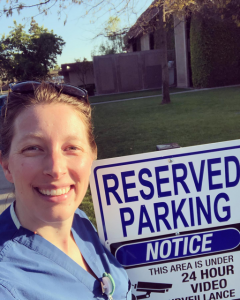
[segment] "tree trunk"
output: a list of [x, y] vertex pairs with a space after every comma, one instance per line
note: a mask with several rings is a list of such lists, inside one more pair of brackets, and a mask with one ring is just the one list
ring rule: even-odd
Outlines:
[[165, 0], [162, 0], [159, 9], [159, 17], [160, 37], [161, 52], [162, 60], [161, 58], [162, 66], [162, 104], [167, 104], [171, 102], [170, 100], [169, 89], [169, 74], [168, 67], [167, 48], [166, 30], [166, 26], [165, 9], [164, 4]]

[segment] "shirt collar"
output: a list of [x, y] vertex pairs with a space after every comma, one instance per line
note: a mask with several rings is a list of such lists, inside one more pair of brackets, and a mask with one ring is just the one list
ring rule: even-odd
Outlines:
[[18, 230], [21, 226], [21, 225], [17, 217], [14, 209], [14, 205], [15, 201], [11, 204], [10, 208], [10, 212], [12, 219], [14, 223]]

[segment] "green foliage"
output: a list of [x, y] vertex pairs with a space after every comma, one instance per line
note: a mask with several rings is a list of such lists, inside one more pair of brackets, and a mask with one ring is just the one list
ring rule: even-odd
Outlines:
[[65, 43], [62, 38], [50, 32], [45, 28], [41, 27], [34, 21], [31, 22], [31, 26], [28, 33], [25, 32], [23, 25], [19, 24], [19, 26], [14, 20], [14, 26], [8, 36], [2, 36], [0, 43], [0, 69], [5, 70], [7, 80], [23, 80], [46, 79], [49, 70], [54, 68], [57, 62], [56, 57], [62, 53], [62, 49]]
[[112, 32], [116, 32], [118, 31], [120, 26], [121, 20], [118, 16], [110, 16], [106, 24], [105, 30], [107, 34], [111, 34]]
[[52, 68], [51, 67], [50, 71], [60, 71], [61, 69], [61, 67], [57, 64]]
[[234, 22], [221, 20], [218, 18], [203, 18], [200, 14], [192, 15], [190, 34], [191, 48], [191, 62], [193, 87], [210, 87], [228, 85], [240, 83], [240, 41], [239, 37], [240, 33], [240, 29]]
[[104, 55], [122, 53], [124, 45], [123, 38], [121, 35], [111, 35], [113, 36], [109, 36], [107, 41], [103, 42], [97, 47], [95, 47], [93, 51], [91, 53], [92, 57], [98, 55]]

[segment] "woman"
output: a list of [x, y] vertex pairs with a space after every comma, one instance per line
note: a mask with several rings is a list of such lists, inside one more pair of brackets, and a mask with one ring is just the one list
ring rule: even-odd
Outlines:
[[130, 287], [126, 272], [109, 252], [100, 243], [96, 232], [86, 215], [78, 208], [87, 190], [92, 162], [96, 159], [97, 149], [92, 132], [91, 115], [91, 108], [85, 91], [68, 85], [59, 86], [48, 83], [25, 82], [12, 85], [6, 102], [1, 111], [1, 163], [6, 179], [14, 184], [16, 200], [0, 217], [0, 299], [42, 299], [46, 300], [75, 299], [131, 299]]

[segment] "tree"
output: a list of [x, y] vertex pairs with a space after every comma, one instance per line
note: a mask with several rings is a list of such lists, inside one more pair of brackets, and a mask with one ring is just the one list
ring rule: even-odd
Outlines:
[[[7, 84], [7, 75], [6, 71], [3, 67], [2, 65], [3, 65], [1, 62], [1, 57], [0, 59], [0, 83], [1, 95], [2, 93], [2, 89], [5, 84]], [[0, 44], [0, 48], [1, 50], [1, 46]]]
[[[184, 15], [190, 11], [193, 13], [197, 11], [203, 11], [205, 6], [212, 9], [212, 15], [217, 14], [221, 15], [222, 18], [232, 18], [239, 26], [240, 22], [240, 0], [153, 0], [152, 7], [157, 9], [156, 15], [158, 15], [159, 27], [161, 34], [161, 43], [163, 55], [162, 60], [162, 77], [163, 81], [162, 100], [162, 104], [170, 103], [168, 77], [167, 58], [166, 35], [166, 19], [169, 14]], [[86, 14], [93, 11], [101, 5], [105, 6], [110, 12], [114, 12], [114, 15], [118, 17], [122, 14], [126, 13], [133, 12], [134, 8], [134, 0], [110, 1], [112, 0], [91, 0], [86, 3], [84, 1], [70, 0], [47, 0], [30, 5], [19, 4], [17, 0], [6, 0], [6, 4], [2, 14], [11, 15], [15, 10], [19, 12], [24, 9], [34, 6], [38, 7], [40, 13], [47, 14], [48, 10], [54, 5], [59, 5], [59, 14], [63, 11], [66, 6], [66, 3], [70, 4], [85, 5], [85, 12]], [[124, 28], [125, 29], [116, 32], [112, 31], [111, 36], [121, 35], [127, 33], [128, 29]], [[142, 24], [138, 25], [145, 27], [150, 21], [147, 17], [146, 20], [141, 20]], [[86, 5], [92, 5], [89, 10]]]
[[107, 37], [107, 41], [103, 42], [97, 47], [95, 47], [91, 54], [92, 57], [98, 55], [104, 55], [122, 53], [124, 48], [125, 48], [124, 39], [122, 34], [114, 34], [114, 33], [119, 31], [120, 29], [120, 23], [121, 21], [119, 17], [110, 17], [106, 23], [104, 27], [104, 32], [100, 33], [96, 37], [103, 35], [106, 39]]
[[83, 86], [86, 90], [86, 84], [87, 74], [89, 73], [93, 74], [93, 65], [92, 61], [89, 61], [85, 58], [82, 59], [84, 60], [79, 59], [75, 59], [76, 65], [76, 71], [79, 78], [82, 83]]
[[[220, 17], [225, 20], [232, 19], [240, 26], [240, 1], [236, 0], [154, 0], [150, 7], [149, 14], [144, 14], [144, 12], [135, 25], [136, 27], [141, 28], [142, 32], [148, 31], [150, 26], [157, 27], [160, 29], [160, 45], [162, 52], [162, 104], [170, 103], [169, 86], [168, 61], [167, 58], [167, 47], [166, 32], [167, 26], [166, 19], [171, 15], [179, 16], [178, 17], [183, 20], [185, 15], [192, 14], [197, 12], [202, 14], [203, 16], [211, 18]], [[122, 33], [124, 34], [125, 29], [121, 32], [111, 32], [110, 35], [114, 36]], [[155, 25], [153, 21], [152, 15], [156, 16], [155, 21]], [[208, 14], [205, 14], [207, 10]], [[211, 11], [211, 14], [208, 12]]]
[[95, 47], [91, 54], [92, 57], [98, 55], [105, 55], [112, 54], [123, 53], [124, 44], [124, 40], [122, 36], [118, 35], [112, 35], [114, 36], [109, 36], [107, 41], [106, 42], [102, 42], [98, 47]]
[[11, 81], [15, 79], [20, 80], [33, 80], [38, 79], [38, 80], [47, 78], [49, 70], [55, 66], [57, 62], [56, 57], [62, 53], [62, 49], [65, 44], [61, 37], [56, 35], [51, 31], [50, 33], [46, 28], [40, 27], [33, 19], [28, 33], [26, 33], [23, 25], [19, 24], [19, 26], [14, 20], [14, 26], [8, 36], [2, 36], [0, 43], [0, 69], [4, 70], [6, 75], [5, 80]]

